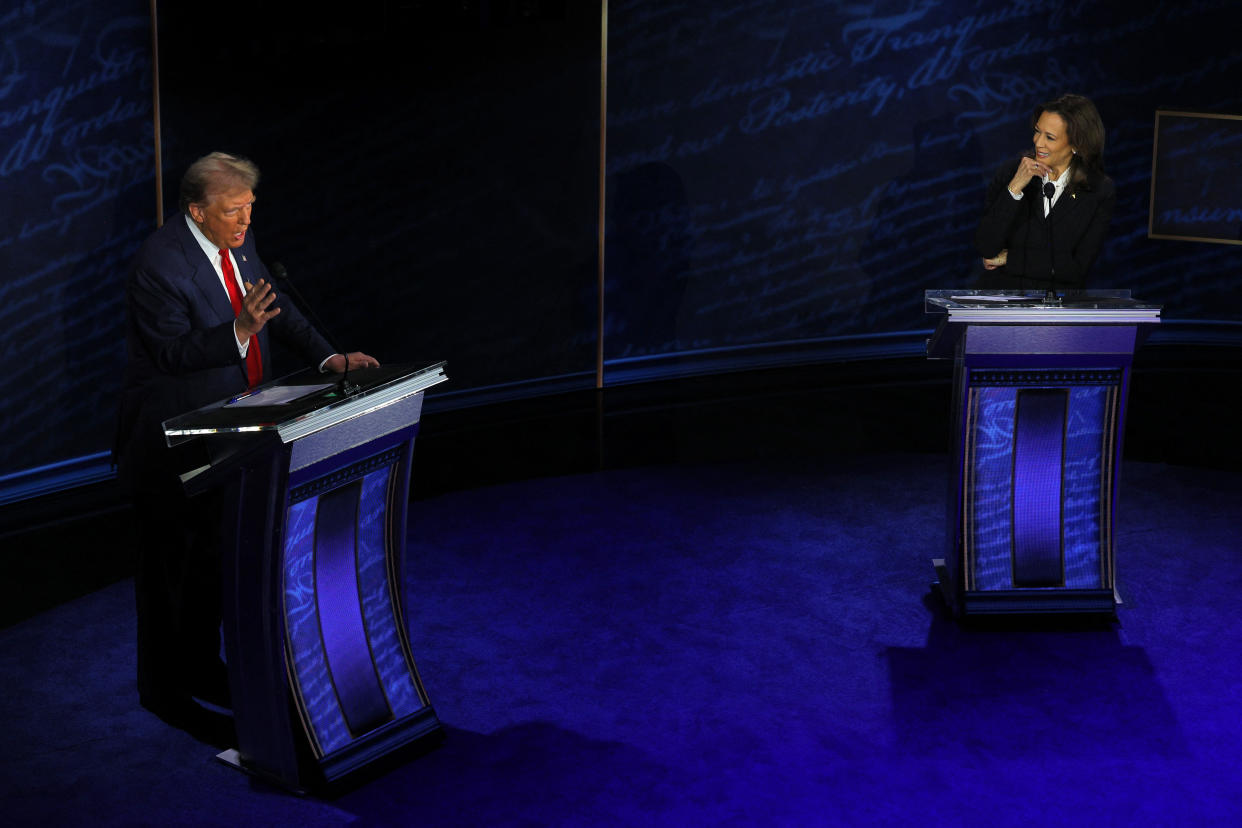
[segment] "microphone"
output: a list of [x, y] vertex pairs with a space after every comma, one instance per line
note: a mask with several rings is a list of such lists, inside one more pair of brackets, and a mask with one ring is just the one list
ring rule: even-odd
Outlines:
[[1045, 294], [1045, 302], [1057, 302], [1055, 287], [1055, 247], [1053, 241], [1051, 214], [1056, 188], [1052, 181], [1048, 180], [1043, 184], [1042, 195], [1048, 199], [1048, 210], [1045, 218], [1047, 226], [1047, 232], [1049, 243], [1049, 265], [1050, 271], [1049, 284]]
[[278, 261], [272, 261], [268, 268], [273, 276], [283, 282], [300, 309], [323, 334], [333, 349], [345, 358], [345, 367], [338, 385], [339, 392], [344, 396], [350, 396], [363, 390], [360, 386], [350, 381], [348, 377], [348, 354], [339, 345], [335, 338], [319, 318], [294, 284], [283, 264]]

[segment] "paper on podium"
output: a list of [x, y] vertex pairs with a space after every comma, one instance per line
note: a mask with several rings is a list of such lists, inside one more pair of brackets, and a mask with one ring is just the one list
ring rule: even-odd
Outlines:
[[275, 405], [282, 405], [332, 387], [335, 383], [330, 382], [314, 385], [279, 385], [266, 388], [231, 399], [226, 405], [230, 407], [253, 407]]

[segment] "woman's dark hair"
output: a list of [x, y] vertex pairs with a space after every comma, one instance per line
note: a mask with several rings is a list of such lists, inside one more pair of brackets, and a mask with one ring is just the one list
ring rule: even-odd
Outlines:
[[1065, 94], [1053, 100], [1040, 104], [1035, 110], [1031, 119], [1032, 130], [1043, 113], [1053, 113], [1065, 122], [1066, 136], [1075, 153], [1071, 161], [1071, 180], [1078, 185], [1087, 184], [1089, 174], [1103, 174], [1103, 155], [1105, 143], [1105, 129], [1097, 109], [1089, 98], [1074, 94]]

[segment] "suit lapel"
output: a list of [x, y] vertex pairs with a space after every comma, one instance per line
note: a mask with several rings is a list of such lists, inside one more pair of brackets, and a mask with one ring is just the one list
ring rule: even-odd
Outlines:
[[[1056, 201], [1046, 218], [1058, 226], [1092, 202], [1092, 198], [1088, 193], [1077, 190], [1071, 185]], [[1042, 179], [1034, 179], [1024, 190], [1024, 194], [1031, 200], [1031, 208], [1035, 217], [1043, 219], [1045, 199], [1042, 192]]]
[[233, 319], [235, 315], [230, 301], [218, 274], [186, 224], [183, 216], [179, 214], [170, 221], [176, 222], [178, 238], [190, 272], [190, 280], [198, 292], [204, 308], [209, 309], [211, 315], [215, 317], [212, 322], [219, 324]]
[[1070, 188], [1059, 197], [1048, 217], [1057, 225], [1064, 223], [1090, 203], [1091, 199], [1087, 194]]
[[[230, 300], [219, 275], [215, 271], [214, 263], [209, 261], [204, 251], [186, 224], [183, 216], [179, 214], [171, 220], [177, 224], [177, 236], [190, 271], [190, 281], [199, 294], [205, 309], [205, 315], [216, 317], [207, 321], [211, 324], [217, 325], [232, 321], [236, 316]], [[245, 379], [245, 361], [238, 358], [237, 366]]]
[[248, 282], [254, 284], [257, 280], [254, 274], [254, 265], [251, 255], [247, 252], [246, 245], [233, 251], [233, 257], [238, 269], [239, 276], [244, 284]]

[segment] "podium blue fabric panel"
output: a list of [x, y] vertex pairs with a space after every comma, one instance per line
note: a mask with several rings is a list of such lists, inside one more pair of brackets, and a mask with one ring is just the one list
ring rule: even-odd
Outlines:
[[[966, 468], [967, 494], [965, 502], [966, 588], [972, 590], [1010, 590], [1018, 587], [1014, 577], [1014, 485], [1018, 394], [1024, 390], [1020, 384], [1005, 384], [972, 386], [968, 403]], [[1098, 589], [1108, 587], [1108, 558], [1111, 553], [1111, 539], [1108, 532], [1111, 503], [1111, 445], [1109, 441], [1119, 393], [1116, 384], [1069, 385], [1062, 469], [1060, 474], [1061, 528], [1064, 563], [1064, 588]]]
[[319, 624], [326, 657], [340, 710], [346, 720], [351, 736], [357, 736], [374, 729], [393, 717], [375, 669], [360, 603], [358, 538], [359, 500], [362, 491], [361, 480], [324, 492], [319, 498], [316, 523], [315, 548], [315, 570]]
[[1012, 589], [1012, 500], [1013, 440], [1017, 389], [1008, 387], [973, 389], [972, 422], [970, 440], [972, 450], [967, 458], [970, 483], [968, 549], [972, 554], [968, 555], [967, 589]]
[[1064, 389], [1022, 389], [1017, 396], [1015, 431], [1013, 485], [1013, 583], [1019, 587], [1061, 586], [1063, 582], [1062, 531], [1063, 457], [1065, 438], [1067, 394]]
[[1063, 535], [1066, 588], [1106, 588], [1111, 586], [1108, 570], [1112, 547], [1108, 515], [1112, 507], [1111, 490], [1113, 418], [1117, 412], [1118, 387], [1113, 385], [1078, 386], [1071, 390], [1065, 441], [1065, 460], [1063, 472]]
[[310, 721], [305, 721], [315, 755], [321, 755], [348, 744], [351, 738], [348, 726], [336, 701], [319, 626], [314, 573], [314, 546], [318, 499], [314, 497], [289, 506], [285, 550], [285, 583], [284, 588], [287, 643], [300, 708]]
[[362, 478], [358, 532], [358, 586], [366, 631], [371, 647], [376, 669], [393, 715], [398, 718], [417, 711], [426, 706], [411, 678], [412, 657], [406, 652], [398, 632], [402, 623], [400, 609], [395, 604], [399, 595], [398, 573], [390, 569], [390, 560], [386, 553], [388, 540], [386, 530], [389, 517], [386, 505], [393, 481], [392, 466], [369, 474]]
[[296, 693], [314, 753], [322, 757], [349, 745], [357, 738], [395, 719], [421, 710], [427, 705], [414, 683], [412, 661], [401, 636], [395, 563], [389, 555], [389, 499], [394, 482], [394, 465], [384, 465], [325, 491], [312, 486], [310, 496], [289, 506], [285, 547], [285, 605], [289, 658]]

